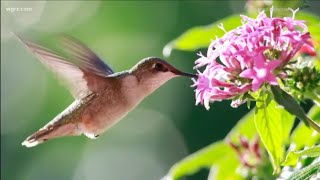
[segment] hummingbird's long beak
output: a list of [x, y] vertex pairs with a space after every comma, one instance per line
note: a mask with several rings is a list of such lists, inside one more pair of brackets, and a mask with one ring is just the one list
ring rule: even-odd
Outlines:
[[179, 70], [176, 69], [173, 71], [172, 72], [177, 75], [182, 76], [193, 78], [198, 78], [198, 76], [194, 74], [183, 72]]

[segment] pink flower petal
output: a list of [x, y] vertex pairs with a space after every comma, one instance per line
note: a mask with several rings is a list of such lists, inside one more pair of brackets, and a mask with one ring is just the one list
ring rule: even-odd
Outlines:
[[252, 69], [247, 69], [245, 70], [241, 73], [239, 75], [240, 77], [245, 78], [249, 78], [250, 79], [256, 75], [256, 72]]

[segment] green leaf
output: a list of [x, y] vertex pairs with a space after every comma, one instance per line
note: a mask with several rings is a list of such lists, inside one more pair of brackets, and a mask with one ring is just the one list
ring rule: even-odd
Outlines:
[[[291, 141], [294, 145], [295, 143], [295, 149], [298, 150], [302, 149], [304, 146], [308, 146], [310, 147], [314, 145], [315, 143], [320, 142], [320, 134], [309, 128], [304, 125], [304, 123], [300, 123], [297, 127], [293, 132], [291, 136]], [[308, 113], [308, 116], [313, 119], [317, 122], [319, 123], [320, 121], [320, 107], [314, 105], [310, 110]]]
[[241, 176], [242, 175], [237, 173], [237, 169], [239, 168], [239, 160], [237, 156], [235, 155], [230, 155], [226, 157], [225, 157], [223, 161], [221, 161], [217, 164], [216, 164], [211, 168], [208, 180], [224, 180], [228, 179], [233, 180], [241, 180], [245, 179]]
[[304, 180], [311, 179], [312, 176], [317, 174], [320, 173], [320, 162], [318, 162], [313, 164], [312, 164], [292, 174], [288, 179], [293, 180]]
[[276, 102], [285, 108], [291, 114], [296, 116], [301, 120], [308, 126], [310, 126], [314, 129], [320, 133], [320, 127], [312, 120], [306, 115], [304, 111], [293, 97], [284, 91], [278, 86], [271, 86], [272, 93], [274, 94], [274, 98]]
[[211, 42], [212, 39], [216, 39], [216, 37], [221, 37], [226, 33], [217, 26], [221, 24], [222, 22], [224, 27], [227, 31], [235, 28], [241, 25], [241, 19], [239, 14], [233, 15], [232, 15], [227, 17], [212, 24], [204, 26], [200, 26], [194, 27], [190, 29], [185, 32], [180, 36], [169, 43], [164, 47], [163, 52], [164, 56], [170, 56], [172, 50], [174, 49], [188, 51], [192, 51], [197, 49], [202, 48], [208, 47]]
[[297, 163], [300, 157], [305, 155], [305, 156], [309, 157], [313, 157], [320, 156], [320, 146], [316, 146], [314, 147], [299, 151], [290, 151], [287, 156], [285, 160], [282, 164], [284, 166], [295, 166]]
[[259, 134], [262, 142], [267, 150], [272, 164], [274, 169], [274, 173], [278, 173], [280, 169], [279, 170], [280, 163], [283, 157], [284, 151], [284, 145], [289, 136], [294, 120], [293, 116], [282, 108], [274, 101], [272, 99], [271, 93], [266, 91], [261, 91], [260, 97], [258, 98], [256, 103], [255, 122], [256, 127]]
[[252, 139], [257, 133], [254, 123], [254, 110], [251, 110], [251, 111], [238, 121], [238, 122], [232, 129], [228, 134], [226, 137], [226, 139], [230, 139], [231, 141], [236, 143], [239, 142], [239, 136], [242, 135], [246, 136], [248, 139]]
[[202, 168], [210, 168], [212, 165], [224, 160], [224, 158], [229, 157], [227, 156], [235, 154], [231, 148], [224, 142], [223, 141], [219, 141], [185, 158], [181, 161], [177, 163], [170, 169], [169, 174], [165, 177], [168, 178], [169, 177], [173, 179], [177, 179], [183, 176], [192, 174], [196, 172]]

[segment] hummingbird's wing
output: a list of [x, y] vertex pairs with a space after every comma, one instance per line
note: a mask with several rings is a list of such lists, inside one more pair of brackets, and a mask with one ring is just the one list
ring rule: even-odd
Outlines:
[[78, 40], [70, 36], [64, 35], [62, 36], [61, 37], [62, 45], [64, 46], [63, 50], [68, 54], [70, 55], [70, 59], [78, 66], [84, 68], [85, 68], [91, 71], [95, 71], [96, 74], [105, 75], [109, 75], [114, 73], [112, 69], [99, 58], [94, 52], [81, 42]]
[[104, 71], [106, 67], [101, 66], [95, 67], [98, 66], [89, 61], [80, 65], [72, 63], [67, 60], [63, 57], [58, 55], [50, 50], [25, 39], [18, 37], [29, 50], [38, 57], [39, 60], [51, 70], [60, 76], [66, 83], [71, 93], [76, 99], [80, 99], [84, 97], [93, 92], [94, 93], [100, 92], [107, 84], [107, 77], [111, 71]]

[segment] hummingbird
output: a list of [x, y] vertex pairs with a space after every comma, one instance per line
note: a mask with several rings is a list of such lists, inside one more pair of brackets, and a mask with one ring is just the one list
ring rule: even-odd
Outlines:
[[77, 39], [70, 36], [64, 36], [61, 40], [64, 50], [68, 56], [63, 56], [51, 49], [46, 48], [33, 42], [17, 36], [18, 38], [39, 60], [59, 77], [61, 78], [75, 99], [73, 103], [64, 110], [43, 127], [28, 137], [22, 144], [23, 146], [32, 147], [51, 139], [67, 136], [78, 136], [82, 134], [91, 139], [95, 139], [104, 132], [122, 119], [142, 101], [146, 97], [156, 90], [166, 82], [175, 77], [183, 76], [191, 78], [197, 78], [197, 75], [183, 72], [174, 67], [164, 60], [156, 57], [150, 57], [143, 59], [130, 69], [116, 73], [97, 55], [85, 45]]

